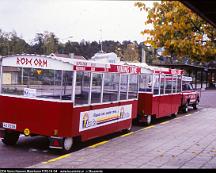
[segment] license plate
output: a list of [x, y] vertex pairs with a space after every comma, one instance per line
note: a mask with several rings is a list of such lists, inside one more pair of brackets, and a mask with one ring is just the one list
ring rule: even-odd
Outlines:
[[8, 123], [3, 122], [3, 128], [12, 129], [16, 129], [16, 124]]

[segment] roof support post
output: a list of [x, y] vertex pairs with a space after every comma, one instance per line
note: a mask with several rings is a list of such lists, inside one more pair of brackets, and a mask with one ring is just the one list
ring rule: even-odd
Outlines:
[[201, 70], [201, 90], [203, 87], [203, 70]]
[[195, 70], [195, 89], [197, 89], [197, 70]]
[[188, 73], [188, 76], [191, 77], [191, 71], [189, 69]]
[[206, 89], [208, 86], [208, 71], [206, 71]]

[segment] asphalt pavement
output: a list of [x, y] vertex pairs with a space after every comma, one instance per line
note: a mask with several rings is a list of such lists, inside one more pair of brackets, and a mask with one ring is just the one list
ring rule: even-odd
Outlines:
[[215, 126], [216, 118], [216, 91], [202, 91], [201, 96], [201, 101], [197, 111], [192, 111], [186, 114], [177, 115], [177, 118], [171, 119], [154, 124], [148, 127], [143, 127], [135, 131], [93, 144], [76, 151], [33, 165], [28, 168], [87, 168], [118, 168], [141, 168], [139, 169], [148, 168], [216, 168], [216, 124]]

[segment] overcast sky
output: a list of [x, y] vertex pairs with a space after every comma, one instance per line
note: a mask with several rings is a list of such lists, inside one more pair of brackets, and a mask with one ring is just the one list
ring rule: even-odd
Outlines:
[[[145, 38], [139, 33], [145, 28], [144, 22], [146, 18], [146, 14], [142, 12], [136, 7], [134, 7], [134, 1], [87, 1], [65, 0], [0, 0], [0, 29], [6, 32], [10, 32], [14, 30], [28, 42], [31, 42], [37, 33], [42, 33], [45, 31], [54, 32], [57, 37], [63, 42], [66, 42], [68, 39], [72, 41], [79, 41], [82, 39], [89, 41], [99, 41], [102, 33], [102, 40], [112, 40], [119, 41], [128, 40], [141, 42]], [[145, 3], [151, 6], [154, 1], [145, 1]], [[102, 29], [102, 32], [99, 30]]]

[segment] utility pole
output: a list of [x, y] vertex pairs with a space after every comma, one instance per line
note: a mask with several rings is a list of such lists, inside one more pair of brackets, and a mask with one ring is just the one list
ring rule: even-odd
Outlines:
[[142, 50], [141, 57], [141, 61], [142, 63], [146, 63], [146, 52], [144, 48], [144, 46], [142, 46], [141, 52]]
[[102, 28], [98, 31], [100, 31], [100, 45], [101, 49], [100, 51], [102, 54], [103, 50], [102, 47], [103, 49], [102, 42]]

